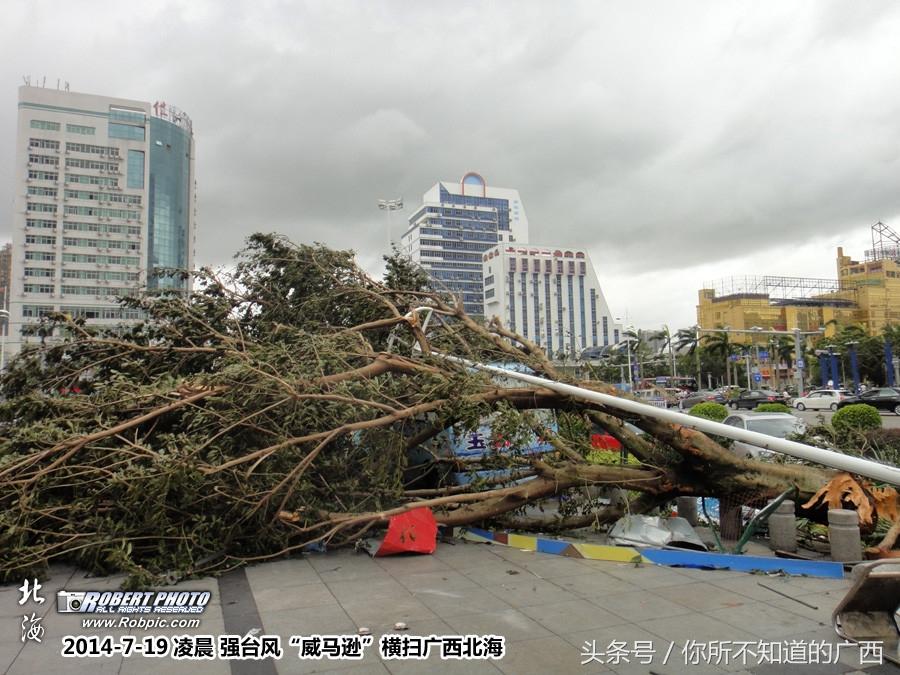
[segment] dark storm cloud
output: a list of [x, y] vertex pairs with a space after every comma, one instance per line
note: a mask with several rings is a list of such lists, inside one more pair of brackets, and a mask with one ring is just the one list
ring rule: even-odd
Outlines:
[[[531, 241], [584, 246], [618, 274], [687, 269], [714, 259], [735, 259], [777, 244], [787, 246], [900, 215], [900, 114], [896, 36], [900, 33], [900, 9], [892, 2], [848, 3], [593, 3], [243, 2], [90, 3], [12, 2], [1, 30], [3, 87], [0, 93], [0, 196], [9, 204], [16, 86], [25, 73], [69, 79], [74, 90], [174, 103], [192, 115], [198, 142], [199, 211], [198, 262], [225, 263], [250, 231], [278, 230], [295, 239], [355, 248], [371, 264], [385, 247], [385, 220], [375, 205], [377, 198], [404, 195], [408, 212], [437, 179], [455, 180], [467, 169], [478, 169], [491, 183], [520, 189], [532, 226]], [[700, 280], [687, 279], [689, 305]]]

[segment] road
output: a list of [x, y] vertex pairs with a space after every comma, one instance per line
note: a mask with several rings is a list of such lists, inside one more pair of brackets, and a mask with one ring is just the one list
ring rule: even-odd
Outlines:
[[[817, 424], [819, 415], [824, 416], [825, 422], [829, 423], [834, 413], [830, 411], [820, 410], [814, 411], [808, 410], [801, 412], [794, 409], [793, 414], [802, 419], [809, 425]], [[900, 416], [891, 413], [881, 412], [881, 416], [883, 428], [892, 429], [900, 429]]]

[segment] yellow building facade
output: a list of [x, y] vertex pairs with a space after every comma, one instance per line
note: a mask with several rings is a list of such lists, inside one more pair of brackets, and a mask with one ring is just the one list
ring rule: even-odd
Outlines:
[[[804, 279], [788, 277], [745, 277], [721, 281], [699, 291], [697, 310], [698, 325], [703, 329], [727, 328], [748, 330], [759, 327], [768, 330], [792, 330], [799, 327], [803, 331], [815, 331], [824, 326], [827, 337], [843, 326], [860, 325], [871, 335], [879, 334], [888, 324], [900, 325], [900, 258], [888, 257], [858, 262], [845, 255], [842, 248], [837, 249], [837, 279]], [[730, 338], [737, 343], [751, 343], [755, 335], [736, 333]]]

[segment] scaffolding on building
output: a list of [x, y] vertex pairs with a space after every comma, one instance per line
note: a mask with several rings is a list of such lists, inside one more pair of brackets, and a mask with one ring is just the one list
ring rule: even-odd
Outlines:
[[888, 259], [900, 263], [900, 236], [892, 228], [879, 221], [871, 227], [872, 245], [872, 249], [865, 251], [865, 262], [871, 262]]
[[849, 305], [855, 301], [854, 295], [856, 291], [855, 285], [846, 281], [834, 279], [764, 275], [766, 276], [732, 276], [705, 283], [703, 289], [714, 290], [715, 300], [734, 299], [757, 299], [768, 304], [776, 304]]

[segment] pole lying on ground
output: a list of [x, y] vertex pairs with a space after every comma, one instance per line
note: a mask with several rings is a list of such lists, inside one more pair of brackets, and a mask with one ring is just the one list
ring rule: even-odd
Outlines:
[[528, 374], [507, 370], [499, 367], [482, 364], [449, 355], [432, 352], [449, 361], [549, 389], [571, 397], [608, 406], [665, 422], [678, 424], [696, 429], [700, 431], [744, 442], [749, 444], [876, 480], [900, 487], [900, 469], [857, 457], [747, 430], [649, 405]]
[[[439, 352], [431, 353], [448, 361], [549, 389], [571, 397], [612, 407], [646, 417], [693, 428], [708, 434], [712, 434], [740, 441], [763, 448], [900, 487], [900, 469], [857, 457], [747, 430], [623, 398], [544, 378], [475, 362]], [[427, 316], [422, 324], [424, 330], [434, 310], [428, 307], [419, 307], [407, 313], [406, 318], [411, 319], [421, 311], [427, 312]], [[414, 344], [414, 351], [420, 351], [419, 344]]]

